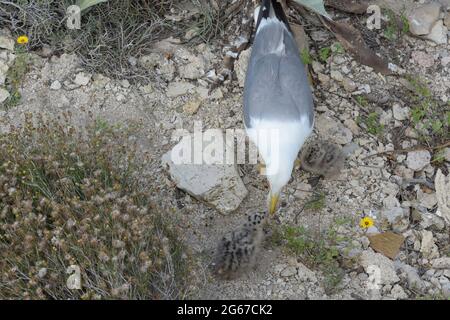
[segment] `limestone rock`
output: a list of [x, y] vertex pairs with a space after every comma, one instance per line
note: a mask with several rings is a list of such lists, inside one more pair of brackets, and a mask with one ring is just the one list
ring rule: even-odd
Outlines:
[[409, 27], [411, 33], [415, 35], [424, 35], [430, 32], [433, 25], [439, 18], [440, 13], [441, 9], [441, 4], [434, 2], [427, 4], [417, 8], [410, 13], [408, 17]]
[[315, 127], [317, 128], [319, 136], [324, 140], [327, 140], [337, 144], [344, 145], [349, 143], [353, 140], [353, 135], [351, 131], [340, 122], [324, 114], [320, 114], [316, 119]]
[[420, 150], [418, 151], [414, 151], [408, 152], [407, 157], [406, 163], [409, 168], [415, 171], [419, 171], [429, 164], [431, 159], [431, 155], [429, 151], [425, 150]]
[[402, 108], [399, 103], [395, 103], [393, 106], [393, 115], [394, 119], [401, 121], [408, 119], [409, 115], [409, 109], [408, 107], [404, 107]]
[[249, 59], [250, 59], [251, 52], [251, 48], [250, 48], [241, 52], [238, 59], [235, 64], [235, 71], [238, 81], [238, 83], [240, 87], [244, 87], [246, 73]]
[[437, 44], [446, 44], [447, 42], [447, 34], [448, 30], [446, 26], [445, 27], [442, 20], [438, 20], [433, 26], [429, 34], [425, 36], [425, 38], [434, 42]]
[[366, 272], [370, 275], [373, 273], [374, 276], [380, 276], [379, 283], [380, 285], [393, 284], [400, 280], [394, 268], [394, 263], [390, 259], [379, 253], [376, 253], [370, 250], [365, 250], [361, 255], [361, 264]]
[[87, 74], [83, 72], [79, 72], [75, 77], [74, 81], [73, 81], [76, 85], [81, 86], [86, 86], [89, 82], [92, 76], [91, 74]]
[[[166, 167], [172, 179], [178, 187], [199, 200], [206, 202], [214, 207], [223, 214], [227, 214], [237, 209], [241, 202], [246, 196], [248, 192], [243, 183], [236, 168], [235, 164], [222, 164], [218, 163], [208, 164], [203, 163], [199, 164], [193, 163], [192, 159], [186, 159], [189, 161], [180, 161], [176, 157], [185, 152], [192, 153], [189, 150], [193, 144], [192, 134], [184, 137], [172, 150], [163, 155], [162, 160], [163, 167]], [[204, 153], [208, 146], [204, 144]]]
[[442, 258], [438, 258], [432, 261], [432, 267], [435, 269], [450, 269], [450, 257], [440, 257]]
[[435, 242], [432, 231], [424, 230], [421, 233], [422, 237], [420, 251], [424, 257], [428, 259], [437, 258], [439, 255], [438, 248]]
[[450, 224], [450, 176], [445, 176], [439, 168], [435, 178], [436, 198], [437, 196], [438, 208], [436, 214], [444, 219], [447, 224]]
[[0, 103], [1, 103], [8, 99], [10, 95], [8, 91], [2, 88], [0, 88]]
[[186, 94], [195, 87], [191, 84], [187, 82], [182, 81], [178, 81], [176, 82], [171, 82], [168, 87], [166, 93], [167, 96], [173, 98]]
[[14, 51], [14, 46], [15, 42], [13, 38], [4, 30], [0, 30], [0, 49], [5, 49], [10, 51]]

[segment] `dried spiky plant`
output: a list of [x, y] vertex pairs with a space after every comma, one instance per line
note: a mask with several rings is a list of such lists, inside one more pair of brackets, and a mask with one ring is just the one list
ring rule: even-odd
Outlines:
[[[23, 128], [14, 128], [8, 133], [0, 135], [0, 237], [0, 299], [26, 298], [35, 299], [166, 299], [185, 298], [188, 292], [188, 276], [190, 261], [183, 245], [178, 238], [179, 231], [160, 207], [151, 200], [152, 185], [143, 186], [138, 179], [147, 160], [137, 152], [137, 144], [133, 142], [133, 128], [110, 126], [104, 122], [96, 121], [87, 125], [83, 133], [75, 131], [68, 120], [51, 121], [33, 120], [29, 115]], [[81, 291], [67, 288], [68, 268], [72, 265], [78, 266], [81, 273]]]

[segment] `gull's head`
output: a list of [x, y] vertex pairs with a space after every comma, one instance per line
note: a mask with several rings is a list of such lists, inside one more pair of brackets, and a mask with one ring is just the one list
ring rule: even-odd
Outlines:
[[276, 166], [272, 160], [266, 168], [267, 178], [270, 186], [270, 190], [268, 200], [268, 210], [270, 214], [274, 214], [276, 210], [281, 190], [289, 181], [291, 176], [294, 164], [295, 158], [280, 155], [281, 157], [279, 162]]
[[289, 182], [297, 155], [312, 130], [312, 124], [307, 116], [303, 116], [297, 121], [282, 121], [262, 119], [255, 120], [251, 119], [251, 128], [246, 128], [249, 137], [255, 144], [265, 164], [265, 174], [268, 180], [270, 186], [270, 190], [268, 202], [268, 210], [270, 214], [274, 213], [276, 209], [280, 193], [283, 187]]

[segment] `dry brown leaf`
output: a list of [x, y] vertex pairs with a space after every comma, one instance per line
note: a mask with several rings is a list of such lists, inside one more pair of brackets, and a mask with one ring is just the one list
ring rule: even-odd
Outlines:
[[400, 249], [400, 248], [404, 241], [404, 236], [388, 231], [383, 233], [368, 236], [370, 242], [370, 246], [376, 251], [394, 260]]
[[366, 13], [367, 9], [370, 4], [369, 1], [365, 0], [326, 0], [325, 2], [325, 6], [331, 7], [341, 11], [349, 13], [362, 14]]
[[[294, 35], [295, 40], [299, 49], [300, 54], [301, 53], [305, 52], [305, 49], [309, 54], [309, 41], [305, 31], [304, 30], [303, 26], [301, 25], [290, 23], [290, 27]], [[309, 68], [308, 64], [305, 64], [305, 70], [307, 74], [310, 84], [312, 84], [313, 83], [310, 72], [309, 73]]]
[[377, 72], [387, 75], [392, 74], [392, 72], [388, 67], [388, 62], [374, 53], [366, 44], [360, 32], [350, 24], [343, 22], [336, 22], [329, 20], [321, 19], [325, 26], [334, 33], [337, 39], [341, 42], [345, 49], [352, 53], [357, 61], [362, 64], [372, 67]]
[[300, 52], [302, 52], [306, 49], [308, 53], [309, 51], [309, 44], [307, 36], [302, 25], [294, 24], [290, 23], [290, 27], [294, 35], [294, 37], [296, 41]]

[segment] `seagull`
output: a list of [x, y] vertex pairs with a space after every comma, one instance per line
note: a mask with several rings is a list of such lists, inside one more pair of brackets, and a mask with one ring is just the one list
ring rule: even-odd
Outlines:
[[249, 138], [256, 146], [265, 164], [265, 171], [270, 187], [268, 199], [268, 211], [271, 215], [275, 213], [280, 193], [282, 189], [290, 179], [296, 158], [306, 139], [311, 134], [314, 122], [314, 113], [313, 98], [303, 62], [300, 57], [300, 53], [284, 12], [280, 3], [275, 0], [262, 0], [261, 5], [255, 10], [256, 30], [251, 56], [249, 60], [244, 87], [244, 121], [246, 132]]

